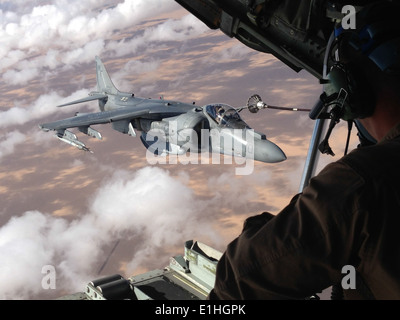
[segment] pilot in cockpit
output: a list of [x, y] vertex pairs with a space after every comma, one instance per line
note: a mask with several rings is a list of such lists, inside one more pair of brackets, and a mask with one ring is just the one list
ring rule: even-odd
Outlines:
[[215, 119], [218, 124], [220, 124], [223, 118], [224, 112], [224, 108], [221, 106], [217, 106], [215, 109]]

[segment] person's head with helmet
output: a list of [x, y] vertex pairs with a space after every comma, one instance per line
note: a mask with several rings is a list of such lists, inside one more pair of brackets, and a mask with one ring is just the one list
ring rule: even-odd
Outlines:
[[332, 66], [328, 74], [329, 82], [325, 89], [328, 94], [336, 93], [345, 88], [347, 95], [344, 111], [341, 118], [345, 120], [354, 120], [362, 136], [367, 137], [370, 142], [374, 143], [383, 139], [386, 135], [400, 120], [400, 25], [398, 21], [400, 14], [400, 6], [398, 2], [386, 1], [378, 1], [366, 7], [356, 15], [356, 29], [344, 29], [339, 25], [335, 32], [336, 40], [328, 50], [332, 62]]

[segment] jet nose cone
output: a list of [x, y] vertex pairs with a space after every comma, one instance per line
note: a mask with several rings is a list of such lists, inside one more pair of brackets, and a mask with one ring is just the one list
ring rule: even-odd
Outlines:
[[284, 152], [274, 143], [268, 140], [257, 140], [259, 141], [255, 141], [255, 146], [254, 159], [260, 161], [268, 163], [274, 163], [281, 162], [287, 159], [287, 158]]

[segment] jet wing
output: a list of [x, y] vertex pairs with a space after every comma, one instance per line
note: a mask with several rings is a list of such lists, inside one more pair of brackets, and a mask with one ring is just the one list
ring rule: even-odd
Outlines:
[[130, 120], [149, 113], [149, 108], [140, 108], [136, 107], [134, 108], [126, 108], [107, 111], [101, 112], [84, 114], [73, 117], [39, 125], [40, 128], [45, 131], [56, 130], [64, 130], [70, 128], [83, 127], [87, 127], [91, 125], [103, 124], [125, 120]]
[[55, 135], [58, 139], [81, 150], [92, 152], [84, 143], [78, 140], [76, 134], [66, 129], [71, 128], [77, 128], [82, 132], [100, 140], [102, 139], [101, 133], [90, 127], [92, 125], [110, 123], [112, 123], [114, 129], [121, 132], [132, 136], [136, 136], [136, 134], [131, 123], [132, 118], [133, 119], [150, 113], [149, 108], [140, 108], [136, 107], [119, 109], [94, 113], [83, 114], [73, 117], [39, 125], [40, 129], [47, 131], [54, 130], [58, 132]]

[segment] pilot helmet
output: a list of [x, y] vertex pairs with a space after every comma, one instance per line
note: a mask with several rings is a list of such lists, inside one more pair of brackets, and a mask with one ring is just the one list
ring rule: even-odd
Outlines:
[[[382, 85], [390, 85], [393, 81], [397, 83], [400, 75], [400, 26], [398, 19], [400, 12], [400, 3], [387, 1], [379, 1], [366, 6], [356, 14], [356, 29], [346, 29], [339, 23], [335, 29], [335, 39], [327, 52], [333, 60], [332, 66], [327, 76], [329, 80], [324, 89], [328, 96], [335, 92], [338, 96], [341, 89], [345, 89], [348, 95], [344, 108], [342, 119], [349, 120], [367, 117], [373, 115], [376, 99], [376, 93]], [[336, 49], [335, 55], [332, 53]]]

